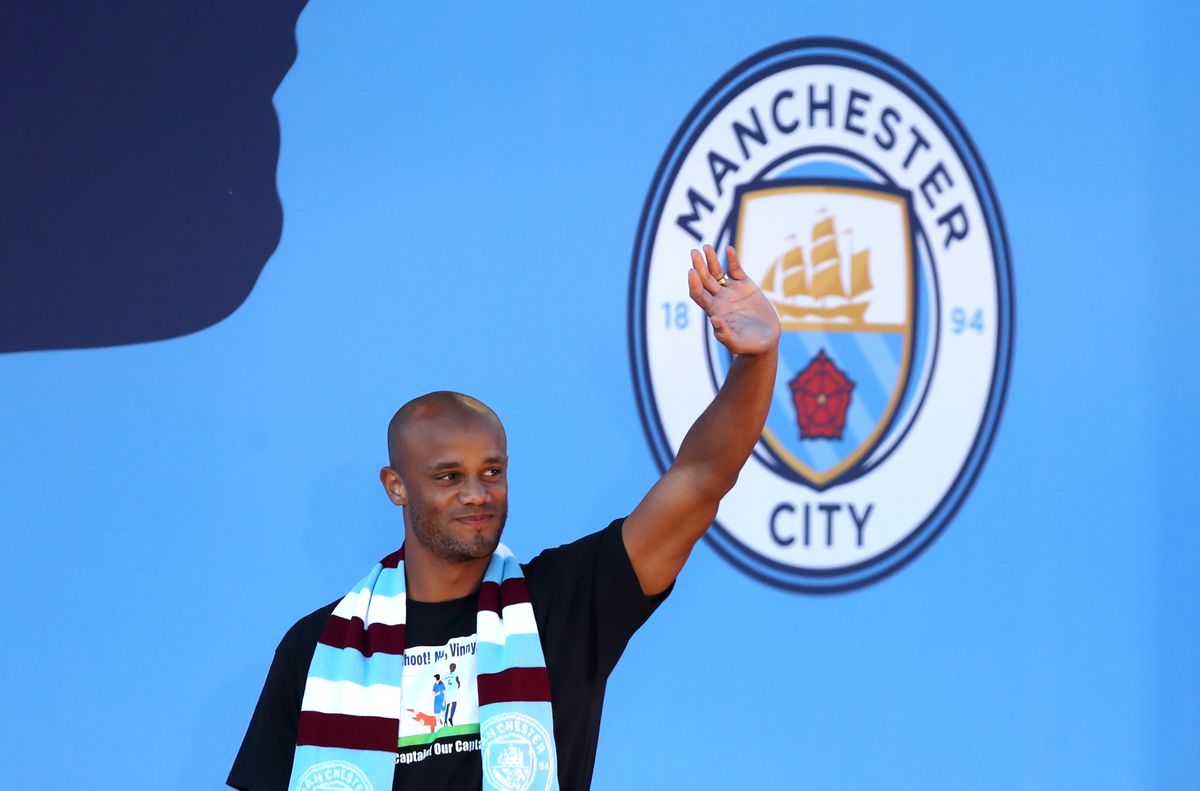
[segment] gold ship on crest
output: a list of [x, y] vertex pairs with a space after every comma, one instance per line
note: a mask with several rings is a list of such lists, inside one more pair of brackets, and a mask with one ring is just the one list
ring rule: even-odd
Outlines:
[[865, 326], [864, 316], [871, 300], [860, 298], [873, 288], [870, 272], [870, 248], [853, 252], [852, 228], [842, 232], [850, 236], [849, 283], [845, 282], [845, 261], [839, 248], [834, 215], [819, 218], [811, 229], [811, 256], [806, 260], [804, 247], [798, 242], [772, 262], [763, 280], [762, 288], [772, 302], [785, 326], [792, 329], [811, 328], [818, 324], [826, 328], [857, 328]]

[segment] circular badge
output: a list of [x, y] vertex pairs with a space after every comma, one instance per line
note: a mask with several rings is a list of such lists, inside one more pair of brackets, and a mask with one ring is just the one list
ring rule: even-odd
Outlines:
[[536, 719], [523, 713], [509, 712], [489, 717], [481, 726], [481, 738], [484, 746], [482, 757], [483, 770], [490, 787], [505, 791], [529, 791], [533, 789], [549, 789], [557, 778], [553, 742], [547, 729]]
[[762, 581], [796, 591], [831, 592], [863, 586], [897, 570], [925, 549], [953, 517], [981, 469], [1001, 415], [1011, 362], [1013, 301], [1008, 247], [1000, 212], [984, 165], [957, 117], [936, 92], [908, 67], [880, 51], [844, 39], [802, 39], [777, 45], [747, 59], [719, 80], [689, 113], [660, 163], [643, 210], [633, 256], [629, 318], [634, 381], [644, 429], [659, 467], [667, 470], [687, 431], [723, 383], [732, 360], [686, 292], [690, 250], [704, 244], [735, 247], [747, 272], [764, 290], [781, 318], [780, 361], [772, 407], [760, 440], [705, 538], [731, 564]]

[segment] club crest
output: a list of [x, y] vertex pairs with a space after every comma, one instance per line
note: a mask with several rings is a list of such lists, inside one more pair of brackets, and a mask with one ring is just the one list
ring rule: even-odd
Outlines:
[[1011, 354], [1012, 285], [1003, 223], [983, 163], [950, 108], [919, 76], [889, 56], [853, 41], [809, 38], [778, 45], [751, 57], [726, 74], [690, 113], [668, 148], [648, 196], [635, 245], [630, 294], [630, 334], [634, 381], [646, 435], [660, 468], [669, 467], [686, 431], [720, 388], [732, 361], [698, 308], [689, 302], [684, 277], [691, 247], [735, 245], [747, 274], [760, 285], [781, 319], [780, 362], [772, 404], [760, 441], [705, 538], [726, 560], [760, 580], [796, 591], [829, 592], [859, 587], [894, 572], [919, 554], [947, 526], [980, 471], [1001, 414]]
[[[885, 433], [907, 382], [911, 344], [914, 271], [908, 194], [894, 188], [828, 179], [781, 179], [739, 186], [734, 199], [732, 239], [779, 315], [782, 324], [780, 385], [762, 438], [773, 467], [782, 475], [821, 490], [853, 470]], [[726, 368], [728, 356], [716, 345], [710, 347]]]
[[557, 776], [552, 740], [546, 729], [534, 718], [518, 712], [506, 712], [489, 718], [480, 726], [484, 744], [482, 760], [487, 787], [505, 791], [527, 791], [550, 788]]

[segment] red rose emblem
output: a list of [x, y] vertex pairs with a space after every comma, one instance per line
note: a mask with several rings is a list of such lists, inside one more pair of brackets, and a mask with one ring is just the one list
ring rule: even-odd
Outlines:
[[797, 374], [789, 383], [793, 396], [801, 439], [841, 439], [854, 384], [821, 349], [804, 370]]

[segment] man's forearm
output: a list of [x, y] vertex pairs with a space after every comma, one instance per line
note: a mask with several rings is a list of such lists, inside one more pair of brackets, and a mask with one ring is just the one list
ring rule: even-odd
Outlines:
[[777, 347], [772, 347], [769, 351], [755, 355], [736, 355], [721, 390], [689, 430], [680, 447], [673, 468], [687, 475], [702, 492], [719, 499], [732, 488], [742, 467], [759, 439], [770, 407], [776, 375], [778, 355]]
[[692, 250], [692, 269], [688, 271], [689, 295], [705, 311], [717, 341], [735, 355], [723, 387], [685, 435], [671, 468], [654, 485], [623, 523], [623, 539], [644, 594], [653, 594], [664, 590], [681, 570], [694, 545], [717, 514], [719, 502], [731, 488], [759, 438], [770, 407], [778, 363], [779, 321], [773, 305], [744, 271], [733, 247], [728, 249], [728, 273], [723, 270], [714, 249], [706, 245], [703, 252]]

